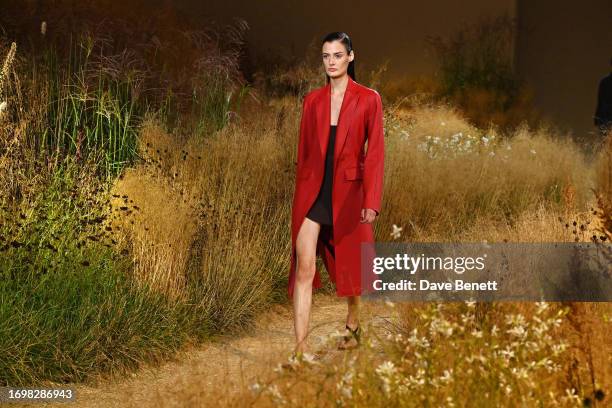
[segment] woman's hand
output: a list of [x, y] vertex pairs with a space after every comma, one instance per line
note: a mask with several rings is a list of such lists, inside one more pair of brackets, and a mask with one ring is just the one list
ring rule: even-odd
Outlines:
[[378, 214], [375, 210], [368, 208], [366, 209], [362, 209], [361, 212], [361, 217], [360, 222], [363, 223], [372, 223], [375, 219]]

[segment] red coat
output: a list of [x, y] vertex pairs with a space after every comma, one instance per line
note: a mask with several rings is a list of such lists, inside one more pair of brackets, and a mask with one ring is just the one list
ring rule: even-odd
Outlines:
[[[383, 110], [381, 98], [378, 92], [356, 82], [349, 77], [339, 116], [334, 151], [334, 171], [332, 196], [333, 218], [333, 241], [335, 259], [319, 237], [317, 244], [316, 254], [322, 257], [331, 281], [335, 283], [337, 296], [353, 296], [362, 294], [360, 256], [361, 242], [374, 243], [373, 225], [359, 222], [362, 208], [369, 208], [380, 212], [383, 187], [384, 157]], [[330, 133], [331, 99], [331, 84], [309, 92], [304, 98], [299, 137], [295, 190], [292, 208], [292, 223], [291, 262], [287, 294], [292, 298], [295, 279], [297, 234], [305, 217], [318, 195], [324, 175], [326, 148]], [[317, 268], [313, 282], [313, 290], [322, 287], [320, 272]], [[368, 145], [366, 154], [365, 141]]]

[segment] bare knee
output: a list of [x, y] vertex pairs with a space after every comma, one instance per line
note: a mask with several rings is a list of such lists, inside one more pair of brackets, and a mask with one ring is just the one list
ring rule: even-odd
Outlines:
[[298, 256], [298, 259], [296, 275], [296, 279], [301, 283], [306, 282], [310, 282], [313, 280], [315, 273], [315, 263], [316, 259], [311, 256], [302, 256], [300, 260]]

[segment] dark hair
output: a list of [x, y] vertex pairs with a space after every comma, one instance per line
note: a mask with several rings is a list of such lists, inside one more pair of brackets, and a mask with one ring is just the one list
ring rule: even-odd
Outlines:
[[[338, 40], [344, 45], [349, 55], [352, 50], [352, 42], [350, 38], [347, 33], [341, 32], [331, 32], [324, 37], [321, 43], [321, 47], [325, 42], [330, 42]], [[350, 61], [347, 70], [348, 75], [354, 80], [356, 81], [354, 65], [356, 64], [354, 58], [353, 61]], [[326, 72], [326, 82], [329, 83], [330, 79]]]

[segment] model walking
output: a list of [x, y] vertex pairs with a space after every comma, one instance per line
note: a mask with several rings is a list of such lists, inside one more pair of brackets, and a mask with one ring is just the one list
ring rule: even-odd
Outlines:
[[328, 84], [310, 92], [304, 97], [299, 136], [295, 192], [292, 209], [292, 247], [288, 294], [293, 301], [296, 342], [295, 353], [305, 352], [313, 290], [321, 287], [320, 273], [316, 266], [316, 255], [321, 256], [339, 297], [347, 297], [348, 309], [346, 324], [349, 335], [339, 344], [339, 348], [350, 348], [358, 346], [360, 337], [359, 316], [359, 297], [362, 293], [361, 270], [361, 242], [374, 243], [372, 224], [380, 212], [383, 185], [384, 157], [383, 113], [381, 97], [378, 92], [355, 82], [354, 54], [349, 36], [341, 31], [327, 34], [322, 43], [322, 57]]

